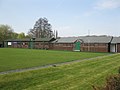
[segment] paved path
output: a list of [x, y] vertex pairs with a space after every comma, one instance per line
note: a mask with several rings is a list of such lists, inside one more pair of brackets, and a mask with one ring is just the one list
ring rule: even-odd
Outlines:
[[109, 55], [95, 57], [93, 58], [89, 58], [85, 59], [77, 60], [66, 62], [57, 63], [53, 64], [49, 64], [40, 66], [33, 67], [21, 69], [12, 70], [0, 72], [0, 75], [5, 74], [13, 73], [18, 72], [23, 72], [33, 70], [41, 69], [41, 68], [54, 67], [62, 65], [69, 64], [76, 62], [80, 62], [86, 60], [90, 60], [102, 58], [114, 55], [117, 55], [115, 54], [107, 54]]

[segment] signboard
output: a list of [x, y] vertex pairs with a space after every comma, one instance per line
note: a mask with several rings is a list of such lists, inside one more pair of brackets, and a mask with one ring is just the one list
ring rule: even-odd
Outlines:
[[8, 42], [9, 47], [11, 45], [13, 44], [10, 42]]

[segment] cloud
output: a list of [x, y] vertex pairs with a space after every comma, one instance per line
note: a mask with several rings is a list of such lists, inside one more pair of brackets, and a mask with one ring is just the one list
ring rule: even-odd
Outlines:
[[92, 6], [91, 10], [87, 11], [82, 15], [86, 16], [90, 16], [98, 14], [102, 14], [98, 11], [102, 10], [106, 10], [113, 9], [120, 8], [120, 0], [98, 0], [98, 1], [94, 3], [93, 8]]
[[96, 6], [93, 8], [97, 9], [101, 9], [99, 10], [106, 9], [112, 9], [119, 8], [120, 6], [120, 0], [99, 0], [101, 1], [97, 2]]

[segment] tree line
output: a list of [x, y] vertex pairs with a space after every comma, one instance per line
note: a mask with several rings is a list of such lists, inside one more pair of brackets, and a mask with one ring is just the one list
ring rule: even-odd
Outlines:
[[53, 38], [51, 37], [57, 38], [58, 36], [58, 32], [54, 30], [53, 32], [52, 27], [53, 26], [49, 23], [47, 18], [42, 18], [38, 19], [35, 23], [35, 24], [32, 29], [28, 30], [28, 34], [26, 36], [24, 32], [18, 33], [14, 32], [14, 30], [8, 25], [1, 24], [0, 27], [0, 41], [3, 41], [9, 39], [16, 39], [31, 38]]
[[1, 24], [0, 27], [0, 41], [3, 41], [9, 39], [15, 39], [19, 38], [17, 39], [27, 38], [29, 36], [25, 35], [26, 34], [22, 32], [20, 33], [13, 32], [15, 31], [12, 29], [13, 28], [8, 25]]

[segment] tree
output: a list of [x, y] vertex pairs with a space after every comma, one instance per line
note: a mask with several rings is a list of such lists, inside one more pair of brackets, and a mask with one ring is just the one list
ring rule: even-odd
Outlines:
[[0, 41], [4, 41], [4, 40], [12, 38], [13, 33], [14, 33], [12, 28], [10, 26], [6, 25], [2, 25], [4, 24], [0, 25]]
[[18, 34], [18, 37], [16, 38], [21, 39], [25, 38], [25, 33], [21, 32], [23, 33]]
[[53, 33], [51, 24], [49, 23], [48, 22], [47, 18], [41, 18], [37, 21], [36, 22], [34, 26], [32, 30], [31, 28], [28, 33], [29, 36], [37, 38], [50, 38], [55, 36]]
[[18, 37], [18, 33], [13, 32], [11, 36], [12, 39], [16, 39]]
[[28, 35], [26, 35], [25, 38], [32, 38]]

